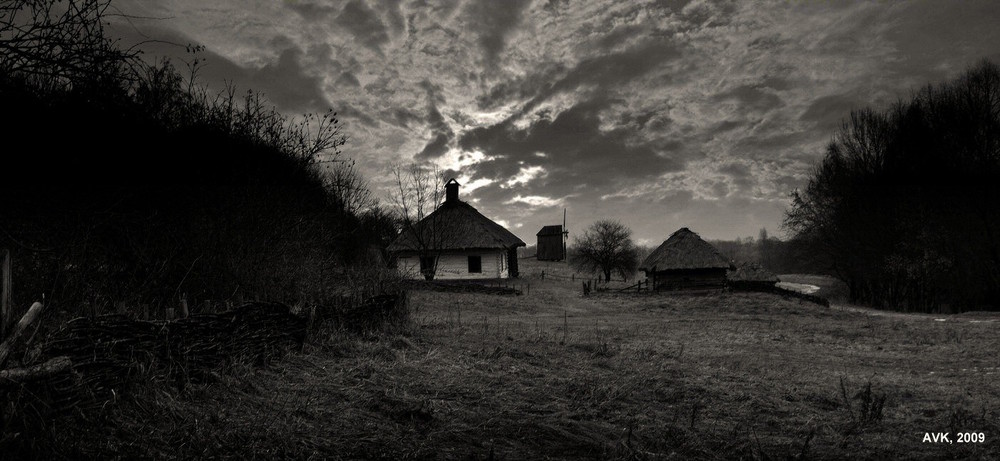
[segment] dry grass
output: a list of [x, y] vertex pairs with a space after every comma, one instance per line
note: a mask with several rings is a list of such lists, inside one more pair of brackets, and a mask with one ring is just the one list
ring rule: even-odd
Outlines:
[[[361, 335], [327, 331], [316, 336], [306, 350], [266, 370], [238, 369], [221, 375], [216, 383], [187, 386], [182, 393], [151, 387], [111, 407], [101, 427], [52, 436], [58, 441], [76, 440], [61, 453], [89, 457], [392, 459], [915, 459], [995, 458], [999, 448], [1000, 389], [995, 322], [972, 322], [959, 316], [940, 322], [928, 317], [886, 317], [833, 309], [759, 293], [706, 296], [644, 296], [606, 295], [583, 298], [577, 283], [533, 280], [530, 296], [497, 296], [419, 291], [411, 294], [412, 322], [408, 330]], [[984, 431], [984, 444], [921, 444], [924, 432]], [[531, 262], [526, 273], [546, 263]]]

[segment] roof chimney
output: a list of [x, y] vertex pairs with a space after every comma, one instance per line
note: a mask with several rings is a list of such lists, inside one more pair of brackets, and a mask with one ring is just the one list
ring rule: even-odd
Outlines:
[[447, 182], [445, 186], [446, 190], [446, 198], [445, 203], [458, 202], [458, 192], [460, 184], [453, 178]]

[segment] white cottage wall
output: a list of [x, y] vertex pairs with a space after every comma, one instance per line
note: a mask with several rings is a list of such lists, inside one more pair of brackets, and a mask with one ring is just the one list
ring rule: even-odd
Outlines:
[[[505, 278], [509, 275], [506, 261], [506, 252], [501, 250], [471, 250], [473, 251], [450, 252], [442, 254], [438, 257], [437, 268], [434, 278], [444, 280], [480, 279]], [[397, 257], [397, 268], [404, 277], [412, 279], [421, 279], [419, 257], [415, 255]], [[481, 256], [481, 273], [469, 273], [469, 256]]]

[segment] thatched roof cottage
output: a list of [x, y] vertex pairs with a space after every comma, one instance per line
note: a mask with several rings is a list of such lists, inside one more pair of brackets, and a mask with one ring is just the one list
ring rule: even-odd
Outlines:
[[466, 202], [459, 200], [459, 184], [454, 178], [446, 182], [446, 200], [432, 213], [402, 233], [388, 248], [395, 259], [400, 272], [409, 278], [446, 279], [480, 279], [518, 277], [517, 248], [527, 244], [502, 226], [486, 217]]
[[713, 246], [685, 227], [676, 231], [644, 260], [639, 269], [644, 272], [654, 290], [702, 289], [723, 289], [726, 283], [726, 273], [733, 265]]

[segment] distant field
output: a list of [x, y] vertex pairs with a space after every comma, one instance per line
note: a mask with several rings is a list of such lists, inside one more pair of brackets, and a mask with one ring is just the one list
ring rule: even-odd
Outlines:
[[[412, 325], [403, 331], [360, 337], [333, 333], [266, 371], [248, 371], [215, 384], [190, 386], [182, 393], [145, 396], [116, 410], [114, 438], [92, 441], [113, 452], [134, 455], [176, 454], [182, 457], [210, 455], [362, 459], [820, 459], [995, 459], [1000, 451], [1000, 364], [996, 322], [940, 321], [925, 316], [881, 317], [758, 293], [699, 296], [600, 295], [582, 298], [578, 282], [530, 279], [530, 296], [506, 296], [418, 291], [411, 293]], [[564, 271], [564, 264], [522, 261], [522, 273]], [[950, 432], [953, 443], [921, 443], [926, 432]], [[956, 443], [957, 432], [984, 433], [984, 443]]]

